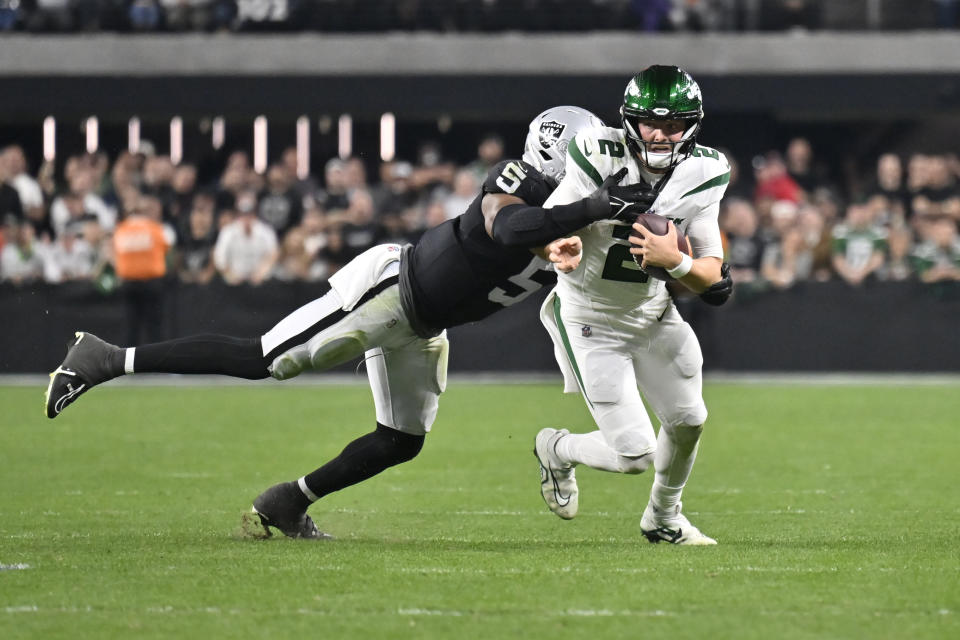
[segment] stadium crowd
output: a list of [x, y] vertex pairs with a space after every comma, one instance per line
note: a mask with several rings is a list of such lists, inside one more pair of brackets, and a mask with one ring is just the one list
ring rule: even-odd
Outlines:
[[[475, 197], [488, 170], [502, 158], [505, 149], [498, 135], [488, 135], [479, 142], [476, 159], [463, 167], [444, 160], [439, 149], [427, 147], [416, 164], [400, 160], [380, 163], [377, 179], [371, 180], [361, 158], [327, 160], [321, 177], [297, 178], [296, 149], [288, 148], [261, 174], [253, 170], [247, 152], [233, 151], [212, 183], [201, 185], [196, 164], [174, 164], [169, 157], [149, 150], [134, 154], [124, 150], [111, 160], [104, 152], [69, 157], [59, 171], [47, 162], [31, 173], [24, 149], [14, 145], [0, 151], [0, 281], [18, 285], [88, 280], [109, 292], [119, 279], [163, 278], [201, 285], [217, 278], [228, 284], [259, 284], [269, 280], [322, 281], [365, 249], [383, 242], [415, 242], [425, 229], [459, 215]], [[742, 295], [774, 288], [785, 289], [801, 282], [841, 279], [856, 287], [870, 280], [960, 281], [960, 160], [953, 155], [915, 153], [906, 159], [890, 152], [879, 157], [857, 186], [838, 185], [820, 165], [807, 139], [796, 138], [785, 148], [754, 157], [747, 172], [732, 159], [732, 177], [720, 214], [727, 255]], [[145, 229], [155, 236], [159, 254], [150, 264], [123, 258], [141, 251]]]
[[637, 30], [650, 31], [777, 31], [799, 29], [879, 29], [958, 28], [959, 0], [882, 0], [877, 3], [829, 3], [825, 0], [361, 0], [0, 0], [0, 30], [23, 30], [33, 32], [105, 31], [142, 32], [303, 30], [349, 32], [404, 30], [408, 31], [483, 32], [508, 30], [537, 31]]

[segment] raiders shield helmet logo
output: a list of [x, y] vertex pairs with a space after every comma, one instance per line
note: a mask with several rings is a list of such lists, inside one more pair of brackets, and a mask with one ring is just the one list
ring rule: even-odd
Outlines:
[[565, 129], [566, 125], [552, 120], [550, 121], [543, 121], [540, 126], [539, 135], [540, 144], [545, 148], [553, 147]]

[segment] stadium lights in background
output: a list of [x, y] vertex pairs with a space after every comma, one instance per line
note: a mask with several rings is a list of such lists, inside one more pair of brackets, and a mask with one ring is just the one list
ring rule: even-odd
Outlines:
[[128, 122], [128, 151], [132, 154], [139, 154], [141, 138], [141, 125], [139, 117], [132, 117]]
[[262, 174], [266, 171], [267, 165], [268, 122], [266, 117], [262, 115], [256, 118], [254, 122], [254, 134], [253, 165], [254, 169], [258, 174]]
[[176, 116], [171, 119], [170, 126], [170, 160], [174, 165], [178, 165], [182, 162], [183, 156], [183, 122], [181, 117]]
[[87, 153], [93, 154], [97, 152], [99, 144], [99, 133], [98, 118], [95, 116], [89, 116], [85, 122], [86, 144]]
[[54, 116], [47, 116], [43, 122], [43, 157], [46, 162], [52, 162], [56, 156], [56, 122]]
[[391, 113], [385, 113], [381, 116], [380, 129], [380, 156], [382, 161], [387, 162], [392, 161], [395, 156], [395, 116]]
[[344, 114], [340, 116], [338, 123], [338, 154], [341, 159], [348, 159], [352, 154], [352, 117], [348, 114]]
[[310, 171], [310, 119], [306, 116], [302, 116], [297, 119], [296, 126], [296, 169], [297, 177], [302, 180], [306, 179], [309, 175]]
[[225, 142], [225, 119], [221, 116], [213, 118], [211, 129], [211, 138], [212, 146], [216, 151], [222, 148]]

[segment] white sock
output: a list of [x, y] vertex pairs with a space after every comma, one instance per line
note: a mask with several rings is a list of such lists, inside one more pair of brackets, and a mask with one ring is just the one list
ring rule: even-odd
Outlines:
[[125, 348], [124, 373], [126, 374], [130, 374], [134, 373], [135, 347]]
[[688, 426], [672, 427], [662, 426], [658, 435], [654, 464], [656, 471], [651, 493], [651, 500], [658, 509], [664, 511], [673, 510], [679, 502], [684, 487], [690, 475], [697, 454], [702, 426], [693, 427]]
[[601, 431], [597, 430], [586, 434], [570, 434], [562, 437], [556, 442], [555, 452], [562, 463], [571, 465], [584, 464], [595, 469], [613, 472], [622, 472], [620, 456], [607, 443]]

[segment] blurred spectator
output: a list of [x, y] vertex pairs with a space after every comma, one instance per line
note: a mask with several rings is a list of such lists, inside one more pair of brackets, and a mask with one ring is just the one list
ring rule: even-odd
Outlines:
[[419, 189], [431, 196], [437, 188], [447, 189], [452, 183], [456, 168], [454, 164], [444, 159], [439, 144], [433, 141], [427, 141], [420, 145], [418, 156], [418, 164], [415, 169], [412, 181], [415, 188]]
[[151, 155], [144, 160], [141, 189], [142, 194], [154, 196], [161, 202], [164, 220], [168, 222], [173, 219], [177, 197], [173, 184], [175, 168], [169, 156], [163, 155]]
[[874, 182], [867, 190], [867, 197], [880, 196], [885, 197], [894, 219], [905, 220], [909, 210], [908, 204], [909, 196], [904, 181], [902, 163], [898, 155], [891, 153], [885, 153], [878, 157]]
[[765, 235], [761, 264], [761, 276], [777, 288], [789, 288], [798, 279], [805, 279], [811, 271], [812, 256], [804, 250], [803, 234], [796, 225], [798, 207], [790, 201], [777, 201], [771, 208], [772, 226]]
[[800, 203], [803, 198], [802, 190], [795, 180], [788, 174], [786, 165], [778, 152], [770, 152], [753, 158], [753, 165], [756, 185], [754, 195], [755, 204], [759, 207], [769, 206], [772, 202], [781, 200], [796, 203]]
[[288, 230], [299, 224], [302, 216], [302, 198], [298, 196], [293, 187], [293, 176], [284, 165], [276, 164], [268, 168], [266, 180], [266, 189], [261, 193], [258, 208], [259, 217], [273, 228], [279, 237], [284, 235]]
[[761, 265], [762, 245], [758, 230], [759, 220], [753, 205], [745, 200], [734, 199], [729, 201], [724, 201], [725, 210], [721, 220], [721, 227], [727, 238], [727, 260], [731, 267], [731, 276], [739, 283], [748, 283], [757, 279]]
[[477, 151], [477, 158], [466, 168], [472, 171], [477, 182], [481, 183], [496, 164], [503, 160], [504, 152], [504, 144], [502, 138], [497, 134], [491, 133], [484, 136], [479, 143]]
[[35, 241], [33, 225], [23, 223], [11, 217], [6, 220], [3, 225], [5, 242], [0, 253], [0, 281], [10, 282], [16, 285], [28, 284], [39, 280], [44, 276], [44, 247]]
[[642, 31], [649, 32], [654, 32], [668, 29], [670, 22], [669, 20], [672, 8], [671, 5], [671, 0], [630, 0], [631, 9], [638, 21]]
[[214, 263], [221, 276], [227, 284], [236, 285], [246, 283], [258, 285], [265, 281], [270, 275], [278, 257], [278, 241], [276, 233], [271, 226], [258, 219], [256, 215], [256, 193], [248, 191], [240, 194], [237, 200], [237, 218], [223, 227], [220, 231], [213, 253]]
[[[62, 235], [51, 246], [44, 256], [44, 278], [47, 282], [56, 283], [77, 280], [91, 280], [98, 260], [98, 246], [87, 241], [87, 236], [99, 237], [99, 224], [94, 220], [70, 223]], [[96, 227], [98, 231], [90, 232], [85, 230], [88, 224]]]
[[129, 26], [136, 31], [150, 31], [157, 30], [163, 23], [163, 14], [157, 0], [132, 0], [129, 6], [128, 13]]
[[36, 228], [41, 220], [45, 217], [43, 193], [39, 184], [28, 172], [27, 160], [22, 148], [17, 145], [11, 145], [0, 152], [0, 163], [6, 163], [4, 175], [9, 176], [9, 183], [17, 192], [25, 218], [31, 221]]
[[941, 215], [930, 221], [928, 228], [928, 237], [916, 247], [911, 256], [914, 268], [921, 282], [928, 283], [951, 281], [960, 281], [960, 238], [958, 238], [957, 226], [951, 218]]
[[0, 2], [0, 31], [11, 31], [19, 27], [23, 17], [21, 3], [17, 0], [4, 0]]
[[83, 213], [95, 215], [104, 229], [111, 232], [115, 227], [117, 215], [116, 209], [107, 205], [101, 197], [93, 191], [95, 185], [96, 171], [87, 164], [79, 161], [72, 163], [68, 161], [67, 175], [68, 183], [68, 192], [51, 202], [50, 213], [51, 224], [57, 237], [62, 234], [67, 224], [78, 217], [78, 209], [70, 202], [70, 195], [78, 199]]
[[367, 175], [366, 168], [362, 160], [357, 157], [351, 157], [344, 162], [344, 176], [347, 190], [351, 191], [356, 189], [367, 188]]
[[453, 219], [465, 212], [468, 207], [477, 196], [480, 189], [480, 184], [476, 178], [474, 173], [468, 169], [461, 169], [456, 173], [453, 183], [453, 191], [448, 195], [443, 198], [442, 203], [447, 219]]
[[911, 160], [911, 169], [914, 173], [911, 186], [913, 192], [912, 207], [914, 214], [918, 216], [938, 216], [947, 212], [957, 205], [952, 201], [960, 200], [960, 191], [958, 191], [948, 157], [941, 155], [927, 155], [917, 154]]
[[825, 12], [825, 0], [594, 0], [586, 4], [565, 0], [526, 0], [520, 3], [507, 0], [403, 0], [392, 2], [374, 2], [370, 0], [0, 0], [0, 30], [21, 28], [71, 30], [116, 29], [142, 31], [173, 30], [285, 31], [306, 29], [344, 32], [425, 31], [462, 32], [500, 32], [508, 29], [524, 32], [552, 31], [617, 30], [636, 27], [646, 32], [724, 30], [730, 29], [775, 31], [819, 29], [823, 26], [834, 26], [840, 14], [844, 25], [858, 29], [877, 28], [901, 28], [896, 18], [908, 10], [914, 27], [948, 29], [957, 27], [958, 0], [932, 0], [907, 7], [907, 0], [843, 3], [844, 8]]
[[216, 272], [213, 257], [213, 252], [217, 237], [217, 229], [215, 223], [214, 200], [210, 195], [202, 193], [194, 196], [192, 206], [188, 215], [186, 225], [182, 226], [177, 255], [177, 273], [182, 282], [193, 284], [206, 284], [211, 281]]
[[172, 200], [170, 206], [169, 219], [179, 224], [188, 216], [197, 187], [197, 167], [192, 164], [182, 164], [174, 168], [170, 185], [172, 189]]
[[803, 277], [822, 282], [830, 279], [832, 274], [832, 238], [827, 229], [826, 223], [819, 207], [810, 204], [801, 206], [798, 215], [798, 227], [803, 237], [803, 251], [809, 252], [810, 258], [810, 272]]
[[853, 204], [848, 207], [844, 223], [836, 226], [833, 231], [833, 266], [835, 271], [844, 281], [853, 286], [859, 286], [868, 278], [876, 273], [884, 264], [887, 241], [887, 231], [873, 224], [870, 209], [864, 204]]
[[161, 341], [164, 337], [163, 326], [165, 294], [164, 287], [164, 278], [166, 274], [166, 256], [174, 242], [162, 224], [162, 206], [159, 200], [152, 196], [142, 196], [134, 208], [127, 211], [125, 217], [115, 230], [113, 236], [113, 252], [116, 274], [121, 280], [120, 290], [123, 298], [127, 317], [127, 345]]
[[302, 178], [298, 174], [297, 148], [293, 147], [287, 147], [281, 155], [281, 163], [288, 173], [293, 179], [293, 189], [301, 201], [306, 198], [314, 198], [319, 190], [319, 186], [315, 178], [309, 174]]
[[216, 212], [218, 216], [223, 212], [235, 210], [237, 198], [240, 192], [250, 188], [252, 170], [249, 164], [249, 159], [245, 152], [234, 152], [228, 157], [227, 162], [217, 187], [216, 198]]
[[319, 203], [325, 211], [345, 209], [349, 206], [347, 177], [345, 163], [338, 158], [332, 158], [326, 163], [324, 173], [324, 187], [318, 194]]
[[382, 215], [399, 214], [416, 204], [419, 198], [419, 194], [412, 186], [412, 177], [413, 169], [410, 163], [403, 161], [389, 161], [381, 164], [380, 171], [381, 183], [371, 189], [371, 194], [374, 200], [375, 210]]
[[884, 267], [879, 274], [880, 279], [891, 281], [902, 281], [911, 278], [913, 274], [913, 266], [911, 262], [911, 256], [913, 249], [913, 236], [909, 228], [902, 226], [897, 226], [889, 230], [888, 241], [888, 258]]
[[275, 278], [284, 281], [317, 281], [326, 276], [326, 268], [324, 264], [315, 260], [315, 253], [311, 250], [313, 243], [309, 242], [307, 231], [302, 227], [293, 227], [283, 238], [279, 257], [273, 274]]
[[23, 208], [18, 191], [11, 184], [13, 177], [10, 165], [3, 157], [0, 157], [0, 224], [10, 218], [15, 219], [18, 223], [23, 220], [24, 216]]
[[371, 195], [366, 189], [357, 189], [350, 194], [349, 206], [343, 217], [343, 223], [338, 230], [342, 240], [342, 248], [341, 253], [338, 257], [338, 262], [341, 266], [364, 251], [380, 243], [384, 235], [384, 228], [375, 220], [373, 202]]
[[825, 174], [816, 166], [812, 147], [807, 138], [797, 137], [789, 141], [785, 155], [785, 163], [789, 177], [809, 196], [817, 187], [826, 183]]

